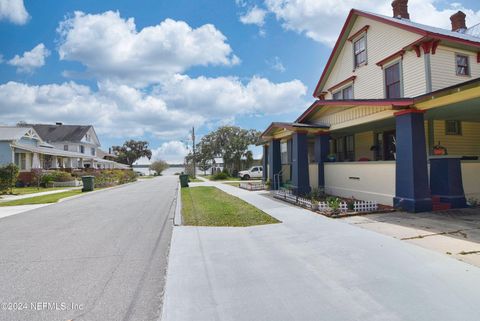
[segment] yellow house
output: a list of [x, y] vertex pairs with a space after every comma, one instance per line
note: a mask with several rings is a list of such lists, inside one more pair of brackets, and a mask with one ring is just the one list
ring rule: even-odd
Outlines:
[[421, 211], [465, 206], [466, 197], [480, 198], [480, 64], [480, 35], [475, 32], [478, 28], [466, 28], [464, 13], [458, 12], [451, 17], [452, 30], [439, 29], [410, 21], [408, 11], [408, 0], [396, 0], [392, 2], [393, 18], [353, 9], [349, 15], [314, 92], [315, 102], [292, 123], [272, 123], [262, 135], [264, 146], [264, 180], [270, 180], [273, 189], [287, 183], [299, 194], [306, 194], [313, 188], [323, 188], [329, 194], [373, 201], [402, 208], [409, 211]]

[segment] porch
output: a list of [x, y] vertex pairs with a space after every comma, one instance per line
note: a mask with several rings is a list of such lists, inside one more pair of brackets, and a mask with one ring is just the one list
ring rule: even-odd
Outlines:
[[264, 142], [264, 166], [269, 170], [264, 172], [264, 180], [269, 180], [273, 190], [285, 186], [300, 194], [307, 194], [313, 189], [323, 189], [327, 194], [348, 197], [391, 205], [415, 212], [452, 207], [466, 207], [466, 199], [480, 199], [480, 80], [420, 97], [397, 102], [385, 101], [337, 101], [331, 102], [319, 101], [298, 119], [307, 129], [283, 123], [273, 123], [263, 134]]

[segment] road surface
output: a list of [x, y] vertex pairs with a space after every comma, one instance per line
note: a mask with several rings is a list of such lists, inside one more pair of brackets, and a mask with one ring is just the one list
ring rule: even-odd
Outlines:
[[167, 257], [172, 231], [172, 222], [178, 176], [165, 176], [94, 193], [60, 203], [0, 219], [0, 321], [19, 320], [64, 320], [102, 320], [123, 321], [156, 320], [160, 315]]

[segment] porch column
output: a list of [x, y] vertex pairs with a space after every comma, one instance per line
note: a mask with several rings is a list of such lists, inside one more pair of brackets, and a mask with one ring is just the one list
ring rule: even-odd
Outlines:
[[65, 168], [70, 168], [71, 170], [72, 166], [72, 159], [70, 158], [66, 158], [66, 163]]
[[295, 186], [297, 194], [302, 195], [308, 194], [311, 190], [309, 182], [309, 170], [308, 155], [307, 134], [302, 132], [297, 132], [292, 135], [292, 184]]
[[461, 166], [461, 156], [434, 156], [430, 158], [430, 187], [432, 196], [440, 199], [440, 202], [450, 204], [451, 208], [463, 208], [467, 207], [463, 186]]
[[325, 178], [324, 163], [326, 162], [329, 152], [329, 142], [330, 138], [329, 133], [322, 132], [316, 135], [314, 145], [315, 161], [318, 165], [318, 182], [319, 188], [325, 188]]
[[263, 169], [262, 174], [263, 175], [262, 178], [263, 182], [266, 182], [268, 178], [268, 174], [267, 170], [268, 166], [268, 145], [263, 145], [263, 154], [262, 165]]
[[83, 160], [81, 157], [78, 162], [78, 167], [83, 169], [84, 167]]
[[394, 206], [410, 212], [432, 211], [432, 201], [429, 187], [428, 174], [427, 158], [424, 123], [424, 111], [410, 109], [395, 113], [396, 129], [396, 195], [394, 199]]
[[52, 156], [52, 165], [51, 163], [52, 168], [56, 168], [54, 169], [58, 168], [58, 161], [57, 156]]
[[[280, 140], [274, 138], [270, 143], [268, 148], [269, 150], [268, 155], [269, 173], [270, 185], [273, 190], [279, 189], [281, 181], [281, 160], [280, 144]], [[279, 178], [275, 175], [280, 175]]]

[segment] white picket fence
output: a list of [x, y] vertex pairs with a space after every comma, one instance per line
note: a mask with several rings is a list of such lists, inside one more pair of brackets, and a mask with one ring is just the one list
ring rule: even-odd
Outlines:
[[[327, 202], [318, 202], [318, 204], [312, 203], [310, 199], [295, 196], [290, 190], [282, 190], [274, 190], [272, 195], [276, 198], [284, 200], [294, 204], [314, 210], [318, 210], [323, 212], [332, 211], [332, 209]], [[362, 213], [369, 212], [373, 212], [378, 210], [378, 205], [376, 202], [368, 201], [354, 201], [354, 207], [353, 212]], [[349, 210], [347, 202], [340, 202], [338, 210], [342, 213], [347, 213]]]
[[259, 182], [241, 182], [239, 185], [240, 188], [245, 189], [251, 191], [256, 191], [265, 189], [265, 185], [263, 183]]

